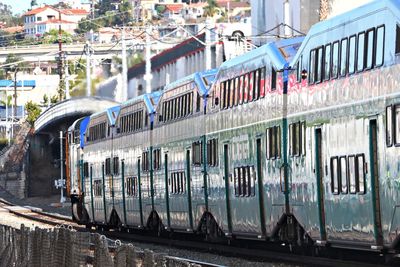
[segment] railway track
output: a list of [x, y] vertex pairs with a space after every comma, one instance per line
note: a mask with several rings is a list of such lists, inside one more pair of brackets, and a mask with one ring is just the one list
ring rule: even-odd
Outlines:
[[24, 218], [32, 221], [39, 222], [45, 224], [54, 226], [63, 225], [67, 225], [74, 228], [85, 228], [75, 223], [70, 217], [44, 212], [39, 209], [32, 207], [25, 206], [23, 207], [18, 206], [3, 199], [0, 199], [0, 208], [7, 210], [10, 213], [16, 216]]

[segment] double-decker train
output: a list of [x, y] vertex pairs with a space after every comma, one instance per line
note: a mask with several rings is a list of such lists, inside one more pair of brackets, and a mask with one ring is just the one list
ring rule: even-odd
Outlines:
[[72, 201], [73, 219], [87, 226], [146, 229], [159, 232], [190, 232], [204, 235], [211, 239], [218, 237], [286, 242], [290, 244], [346, 247], [384, 251], [400, 251], [400, 74], [400, 1], [384, 0], [373, 2], [341, 15], [316, 24], [305, 37], [282, 40], [270, 43], [241, 56], [225, 62], [218, 69], [196, 73], [166, 86], [162, 91], [140, 96], [115, 107], [76, 121], [68, 130], [68, 190]]

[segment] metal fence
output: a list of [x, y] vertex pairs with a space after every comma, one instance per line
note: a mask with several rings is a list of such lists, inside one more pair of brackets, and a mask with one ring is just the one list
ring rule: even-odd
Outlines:
[[145, 267], [156, 266], [163, 266], [167, 267], [178, 266], [198, 267], [199, 265], [193, 264], [182, 259], [177, 259], [163, 254], [155, 253], [150, 250], [145, 250], [135, 247], [131, 244], [124, 244], [119, 241], [111, 241], [115, 244], [110, 244], [110, 240], [96, 233], [80, 232], [66, 228], [43, 229], [39, 228], [31, 229], [22, 225], [20, 230], [8, 226], [0, 225], [0, 267], [19, 266], [23, 267], [28, 266], [61, 267], [80, 266], [111, 267], [132, 267], [141, 266]]

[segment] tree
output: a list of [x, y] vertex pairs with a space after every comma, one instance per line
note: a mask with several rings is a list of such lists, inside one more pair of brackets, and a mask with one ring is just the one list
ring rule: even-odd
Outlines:
[[[88, 32], [91, 30], [92, 30], [95, 32], [99, 29], [100, 25], [96, 22], [97, 23], [93, 23], [89, 20], [85, 18], [83, 18], [78, 22], [78, 26], [76, 30], [75, 28], [75, 32], [78, 34], [80, 34]], [[99, 23], [102, 23], [100, 20]]]
[[30, 101], [26, 103], [25, 108], [27, 112], [27, 119], [26, 119], [29, 124], [33, 127], [36, 120], [39, 116], [41, 114], [41, 110], [38, 104], [34, 103], [31, 101]]
[[207, 4], [208, 4], [204, 9], [204, 14], [202, 14], [206, 17], [213, 17], [217, 11], [218, 10], [217, 8], [219, 7], [215, 0], [207, 0]]
[[3, 67], [6, 75], [7, 73], [8, 72], [14, 72], [19, 69], [23, 68], [25, 64], [24, 63], [22, 58], [14, 54], [10, 53], [11, 54], [8, 54], [6, 59], [5, 61], [5, 65], [7, 66]]
[[31, 0], [30, 4], [31, 8], [32, 10], [34, 6], [37, 6], [37, 1], [35, 0]]
[[[43, 43], [49, 44], [58, 43], [59, 37], [59, 30], [57, 29], [51, 29], [50, 31], [45, 33], [43, 36], [42, 41], [43, 39]], [[72, 41], [72, 35], [63, 30], [61, 32], [61, 38], [63, 43], [71, 43]]]

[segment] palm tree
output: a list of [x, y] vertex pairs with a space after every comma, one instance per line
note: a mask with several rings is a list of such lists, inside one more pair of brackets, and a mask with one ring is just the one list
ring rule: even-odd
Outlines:
[[216, 2], [216, 0], [207, 0], [207, 4], [208, 4], [204, 9], [204, 14], [202, 14], [206, 17], [213, 17], [214, 15], [217, 11], [218, 6]]
[[37, 1], [35, 0], [31, 0], [30, 5], [32, 10], [34, 5], [35, 7], [37, 5]]
[[330, 12], [330, 0], [320, 0], [320, 15], [319, 17], [320, 21], [325, 20], [328, 16]]

